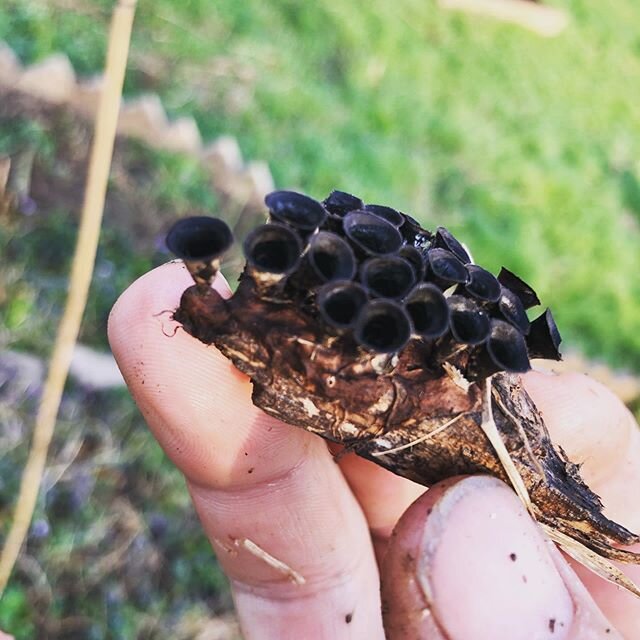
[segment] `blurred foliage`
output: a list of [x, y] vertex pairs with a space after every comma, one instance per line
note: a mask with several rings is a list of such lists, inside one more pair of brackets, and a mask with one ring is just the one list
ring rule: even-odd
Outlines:
[[[48, 356], [57, 325], [51, 319], [59, 317], [66, 294], [66, 284], [76, 237], [79, 211], [82, 200], [90, 136], [86, 124], [69, 119], [68, 113], [23, 99], [14, 110], [5, 105], [14, 97], [7, 93], [0, 108], [0, 155], [9, 155], [16, 166], [24, 154], [31, 159], [24, 178], [18, 181], [24, 192], [13, 221], [0, 225], [0, 253], [5, 257], [0, 266], [0, 347], [24, 350]], [[151, 150], [133, 141], [117, 143], [106, 209], [106, 220], [100, 240], [91, 290], [80, 339], [83, 343], [106, 348], [106, 322], [111, 306], [128, 284], [152, 267], [169, 259], [162, 240], [166, 226], [178, 216], [209, 212], [218, 206], [203, 167], [194, 158]], [[26, 197], [29, 209], [26, 214], [22, 209]]]
[[33, 638], [34, 626], [31, 620], [30, 607], [26, 593], [19, 587], [9, 586], [3, 596], [3, 605], [0, 611], [0, 629], [20, 629], [23, 638]]
[[[69, 384], [65, 393], [43, 487], [27, 545], [0, 608], [0, 629], [11, 631], [19, 640], [34, 638], [191, 638], [198, 634], [198, 621], [231, 609], [228, 588], [190, 504], [181, 475], [168, 463], [125, 390], [99, 393]], [[68, 112], [10, 93], [0, 94], [0, 154], [8, 155], [23, 175], [17, 181], [14, 204], [0, 224], [0, 352], [14, 350], [48, 358], [65, 299], [69, 270], [76, 238], [90, 136], [87, 125], [71, 117]], [[168, 257], [163, 240], [165, 226], [177, 216], [208, 211], [218, 206], [204, 171], [195, 159], [172, 154], [158, 153], [132, 141], [119, 141], [115, 149], [106, 212], [91, 289], [80, 338], [83, 343], [106, 350], [106, 323], [112, 304], [129, 283]], [[7, 522], [14, 507], [41, 380], [25, 389], [0, 356], [0, 521]]]
[[[45, 638], [86, 639], [175, 638], [181, 619], [197, 606], [213, 615], [231, 607], [226, 584], [190, 504], [182, 476], [163, 455], [125, 391], [92, 392], [70, 385], [65, 395], [39, 501], [26, 546], [16, 567], [15, 576], [0, 609], [0, 628], [13, 632], [17, 639]], [[0, 409], [14, 444], [26, 437], [35, 403], [35, 393], [23, 394], [10, 383], [0, 387]], [[0, 519], [10, 513], [26, 452], [24, 447], [7, 447], [7, 432], [0, 434], [4, 452], [0, 462]]]

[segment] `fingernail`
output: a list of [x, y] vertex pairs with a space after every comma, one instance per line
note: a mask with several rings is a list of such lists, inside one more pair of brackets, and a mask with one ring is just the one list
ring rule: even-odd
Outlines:
[[417, 578], [431, 606], [431, 611], [448, 640], [478, 640], [488, 638], [495, 640], [561, 640], [569, 636], [574, 609], [570, 595], [554, 565], [539, 527], [530, 517], [512, 490], [498, 480], [487, 476], [473, 476], [462, 480], [446, 491], [435, 505], [427, 521], [422, 542], [423, 550]]

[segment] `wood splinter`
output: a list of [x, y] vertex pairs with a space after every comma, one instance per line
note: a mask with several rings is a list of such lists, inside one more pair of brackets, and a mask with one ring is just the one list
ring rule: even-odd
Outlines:
[[261, 560], [278, 572], [284, 575], [292, 582], [298, 585], [302, 585], [306, 583], [305, 577], [287, 565], [287, 564], [271, 555], [250, 539], [246, 538], [234, 541], [235, 545], [244, 549], [257, 558]]

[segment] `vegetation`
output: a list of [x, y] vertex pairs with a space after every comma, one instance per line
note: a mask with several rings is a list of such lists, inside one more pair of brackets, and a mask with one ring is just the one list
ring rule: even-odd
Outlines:
[[[299, 188], [319, 198], [335, 187], [358, 193], [368, 200], [400, 206], [429, 226], [444, 224], [468, 242], [478, 262], [496, 270], [503, 264], [535, 284], [542, 300], [552, 307], [568, 346], [640, 371], [640, 137], [640, 85], [630, 80], [640, 76], [639, 5], [633, 0], [604, 3], [593, 0], [556, 0], [572, 15], [572, 24], [560, 37], [546, 41], [520, 29], [438, 9], [435, 0], [300, 3], [289, 0], [184, 0], [139, 0], [126, 92], [133, 96], [149, 90], [160, 94], [171, 116], [193, 114], [206, 140], [227, 132], [237, 137], [246, 157], [269, 161], [278, 186]], [[36, 213], [0, 221], [0, 346], [47, 356], [63, 297], [77, 209], [81, 200], [80, 159], [86, 150], [87, 127], [54, 110], [43, 114], [28, 105], [17, 110], [0, 100], [0, 154], [34, 152]], [[112, 431], [110, 444], [100, 441], [114, 456], [117, 480], [90, 456], [93, 488], [71, 517], [54, 514], [45, 496], [37, 519], [46, 520], [52, 530], [37, 556], [49, 578], [59, 578], [70, 557], [87, 559], [91, 524], [102, 520], [117, 497], [129, 496], [149, 541], [151, 512], [160, 511], [168, 522], [190, 518], [180, 480], [159, 453], [125, 394], [92, 394], [70, 389], [69, 406], [82, 406], [63, 418], [55, 457], [71, 434]], [[169, 218], [191, 211], [216, 211], [217, 203], [198, 164], [188, 158], [158, 153], [126, 140], [118, 148], [105, 229], [82, 340], [104, 348], [104, 326], [109, 307], [128, 282], [167, 257], [156, 242]], [[228, 608], [218, 574], [197, 572], [206, 544], [192, 519], [192, 551], [157, 543], [175, 584], [162, 598], [160, 582], [148, 588], [155, 602], [136, 601], [120, 578], [105, 577], [84, 612], [70, 592], [56, 584], [54, 600], [47, 605], [53, 619], [75, 612], [95, 622], [94, 637], [132, 637], [143, 629], [142, 614], [169, 621], [191, 604]], [[67, 53], [81, 76], [101, 71], [112, 0], [6, 0], [0, 7], [0, 35], [28, 65], [58, 51]], [[3, 603], [0, 625], [29, 638], [39, 621], [28, 611], [34, 598], [24, 567]], [[10, 505], [24, 451], [19, 446], [0, 460], [0, 514]], [[27, 399], [15, 409], [18, 423], [28, 423], [32, 407]]]
[[[206, 615], [228, 611], [231, 606], [228, 590], [194, 514], [180, 474], [166, 460], [125, 390], [97, 391], [70, 382], [66, 390], [44, 482], [28, 540], [0, 609], [0, 629], [11, 631], [19, 640], [37, 637], [62, 638], [193, 638]], [[79, 208], [89, 138], [87, 126], [71, 118], [69, 113], [14, 94], [0, 94], [0, 156], [9, 155], [18, 165], [28, 157], [28, 197], [21, 196], [0, 220], [0, 352], [0, 475], [0, 521], [3, 529], [12, 512], [42, 380], [41, 374], [13, 369], [8, 350], [48, 358], [65, 297], [67, 277], [77, 229], [75, 212]], [[116, 297], [133, 280], [168, 257], [160, 241], [163, 228], [176, 214], [213, 209], [217, 204], [201, 168], [193, 159], [155, 152], [126, 140], [116, 146], [107, 210], [111, 220], [103, 230], [81, 342], [106, 350], [106, 318]]]

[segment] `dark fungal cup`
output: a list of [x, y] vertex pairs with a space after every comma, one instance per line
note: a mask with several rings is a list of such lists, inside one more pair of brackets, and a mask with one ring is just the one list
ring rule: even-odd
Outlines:
[[353, 328], [361, 310], [367, 301], [368, 297], [366, 292], [360, 284], [349, 281], [338, 281], [329, 283], [318, 289], [316, 301], [319, 312], [326, 323], [333, 327], [340, 329]]
[[516, 275], [503, 266], [497, 278], [502, 285], [510, 290], [518, 296], [524, 306], [525, 310], [540, 304], [539, 298], [533, 288]]
[[305, 195], [290, 191], [276, 191], [266, 195], [265, 202], [273, 219], [291, 226], [303, 233], [313, 231], [323, 224], [327, 216], [327, 212], [321, 203]]
[[219, 256], [231, 246], [233, 238], [230, 228], [223, 220], [217, 218], [204, 216], [195, 216], [181, 219], [174, 224], [169, 231], [166, 238], [167, 247], [176, 255], [184, 260], [202, 260]]
[[364, 286], [368, 288], [373, 296], [378, 297], [396, 299], [402, 298], [408, 293], [415, 283], [415, 273], [413, 268], [407, 260], [397, 256], [369, 258], [361, 267], [361, 279]]
[[394, 301], [382, 299], [376, 299], [366, 303], [362, 309], [356, 322], [354, 336], [358, 344], [367, 349], [379, 353], [391, 353], [396, 352], [406, 345], [411, 336], [411, 325], [409, 317], [402, 307]]
[[473, 300], [459, 295], [452, 295], [447, 300], [450, 311], [450, 325], [452, 334], [456, 341], [464, 344], [475, 345], [483, 343], [489, 337], [490, 329], [490, 318]]
[[419, 222], [411, 216], [403, 212], [404, 221], [399, 230], [406, 241], [411, 244], [422, 246], [431, 238], [432, 234], [428, 231], [422, 228]]
[[384, 205], [368, 204], [364, 208], [364, 210], [368, 211], [386, 220], [399, 229], [403, 224], [405, 220], [403, 214], [392, 208]]
[[484, 302], [498, 302], [501, 292], [501, 287], [496, 277], [488, 271], [476, 265], [466, 265], [469, 276], [469, 281], [465, 286], [466, 291], [473, 297]]
[[337, 280], [350, 280], [356, 272], [356, 260], [352, 248], [343, 238], [334, 233], [321, 231], [311, 237], [305, 259], [320, 282], [327, 282]]
[[505, 371], [513, 373], [524, 373], [531, 368], [527, 346], [523, 335], [512, 325], [503, 320], [497, 319], [492, 319], [489, 337], [485, 344], [475, 348], [471, 355], [467, 370], [467, 374], [471, 380], [482, 380], [500, 371]]
[[363, 209], [364, 205], [363, 201], [356, 196], [342, 191], [334, 190], [323, 202], [323, 204], [329, 213], [336, 216], [343, 217], [351, 211], [359, 210]]
[[531, 358], [542, 358], [556, 360], [558, 361], [562, 359], [559, 350], [561, 339], [560, 333], [550, 310], [546, 308], [545, 312], [531, 322], [530, 332], [526, 339], [529, 352]]
[[502, 370], [517, 373], [523, 373], [527, 371], [531, 368], [529, 360], [527, 346], [524, 338], [520, 332], [515, 327], [504, 321], [496, 319], [491, 320], [491, 327], [489, 339], [487, 342], [487, 351], [497, 368], [497, 370]]
[[503, 286], [500, 295], [498, 302], [498, 308], [503, 318], [518, 329], [525, 335], [529, 334], [530, 326], [530, 322], [528, 318], [523, 304], [521, 300], [515, 293]]
[[248, 266], [252, 273], [265, 273], [280, 276], [286, 276], [293, 272], [299, 263], [302, 249], [302, 244], [297, 234], [287, 226], [275, 223], [268, 223], [255, 228], [246, 238], [243, 247]]
[[470, 278], [466, 267], [453, 253], [446, 249], [440, 248], [432, 248], [427, 253], [427, 269], [425, 278], [443, 289], [458, 284], [466, 284]]
[[420, 281], [424, 278], [426, 267], [422, 254], [415, 246], [407, 244], [401, 247], [398, 253], [399, 257], [403, 258], [409, 262], [414, 270], [416, 281]]
[[434, 339], [443, 335], [449, 327], [449, 307], [446, 299], [441, 291], [433, 285], [428, 283], [420, 283], [409, 293], [404, 302], [405, 309], [411, 320], [414, 334], [426, 339]]
[[392, 254], [397, 252], [404, 241], [397, 228], [387, 221], [367, 211], [354, 211], [347, 214], [343, 221], [344, 233], [351, 242], [362, 254], [371, 256]]
[[221, 256], [229, 249], [233, 242], [233, 236], [231, 230], [225, 222], [217, 218], [204, 216], [196, 216], [178, 220], [170, 229], [166, 237], [167, 248], [178, 257], [182, 259], [196, 283], [200, 285], [208, 285], [218, 271]]
[[458, 240], [444, 227], [438, 227], [434, 236], [433, 245], [435, 247], [446, 249], [452, 252], [463, 264], [467, 264], [471, 262], [471, 258], [466, 250]]

